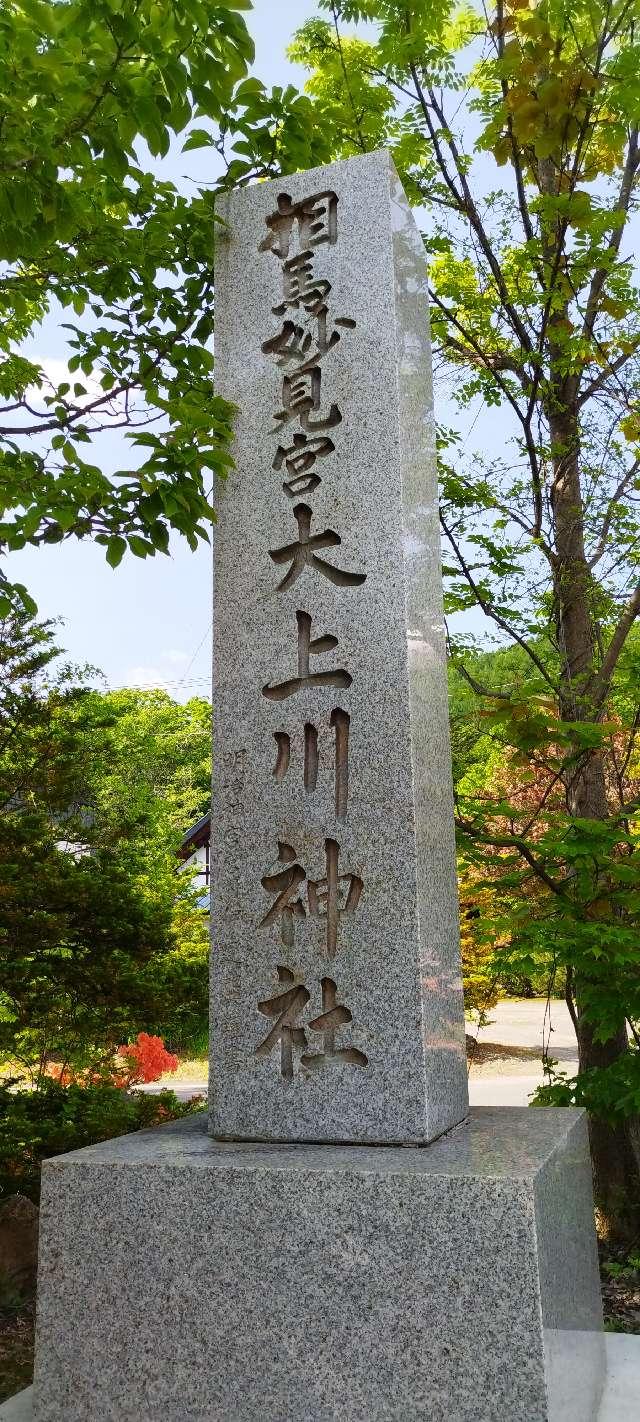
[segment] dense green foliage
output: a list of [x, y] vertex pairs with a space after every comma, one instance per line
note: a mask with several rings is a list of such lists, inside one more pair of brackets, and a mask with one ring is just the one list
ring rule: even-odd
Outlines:
[[[205, 188], [186, 196], [162, 176], [162, 159], [180, 134], [186, 151], [210, 141], [211, 122], [225, 128], [232, 112], [239, 142], [244, 125], [266, 157], [273, 146], [272, 128], [287, 118], [287, 150], [295, 160], [309, 101], [277, 88], [271, 96], [246, 74], [254, 49], [241, 12], [251, 8], [247, 0], [13, 0], [0, 11], [0, 551], [88, 536], [102, 543], [113, 567], [128, 549], [140, 558], [167, 552], [171, 531], [185, 535], [192, 547], [209, 534], [214, 479], [227, 470], [231, 410], [212, 390], [214, 194]], [[40, 322], [47, 314], [59, 320], [71, 350], [67, 371], [43, 369], [32, 353]], [[123, 428], [132, 449], [124, 465], [111, 471], [102, 433]], [[29, 592], [0, 573], [0, 616], [16, 597], [33, 613]]]
[[52, 628], [8, 617], [0, 631], [0, 1053], [21, 1063], [38, 1078], [51, 1060], [82, 1067], [100, 1059], [141, 1030], [162, 1033], [179, 1046], [203, 1029], [207, 1012], [207, 926], [188, 875], [179, 873], [175, 853], [186, 825], [202, 813], [209, 800], [210, 710], [204, 701], [178, 705], [162, 692], [99, 693], [68, 668], [55, 673]]
[[[494, 938], [501, 943], [502, 971], [540, 971], [565, 990], [577, 1031], [581, 1080], [552, 1090], [553, 1100], [589, 1099], [596, 1187], [606, 1223], [640, 1217], [640, 1051], [640, 889], [635, 735], [640, 719], [640, 698], [632, 632], [639, 610], [637, 497], [640, 481], [640, 298], [628, 231], [640, 190], [640, 8], [634, 0], [500, 0], [488, 10], [444, 0], [319, 0], [320, 15], [298, 32], [290, 52], [309, 69], [316, 130], [326, 136], [333, 158], [389, 145], [424, 233], [429, 265], [434, 344], [457, 407], [454, 429], [440, 427], [441, 505], [451, 654], [488, 732], [474, 771], [459, 779], [457, 809], [465, 860], [491, 891]], [[485, 678], [463, 615], [481, 611], [494, 646], [511, 642], [519, 655], [502, 663], [503, 679]], [[484, 449], [461, 437], [489, 405], [501, 409], [501, 448], [496, 450], [488, 421]], [[373, 43], [350, 33], [350, 25], [365, 18], [377, 27]], [[482, 765], [485, 749], [492, 759], [490, 775]]]
[[162, 1091], [156, 1094], [124, 1091], [112, 1085], [64, 1086], [49, 1080], [36, 1091], [13, 1091], [0, 1084], [0, 1198], [16, 1193], [25, 1194], [37, 1202], [39, 1198], [41, 1162], [47, 1158], [140, 1129], [151, 1127], [190, 1114], [201, 1102], [181, 1104], [172, 1091]]

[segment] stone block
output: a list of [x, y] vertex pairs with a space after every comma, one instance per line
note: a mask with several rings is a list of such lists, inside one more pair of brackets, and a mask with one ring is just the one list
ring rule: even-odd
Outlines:
[[431, 1140], [465, 1117], [467, 1098], [431, 381], [426, 259], [421, 237], [388, 154], [382, 151], [238, 191], [220, 201], [216, 255], [216, 386], [237, 407], [232, 471], [216, 495], [213, 694], [215, 733], [212, 858], [212, 1133], [220, 1138], [414, 1144]]
[[585, 1119], [577, 1110], [474, 1109], [465, 1123], [427, 1148], [233, 1144], [213, 1141], [201, 1116], [62, 1156], [44, 1166], [34, 1422], [251, 1422], [553, 1422], [593, 1422], [602, 1385], [604, 1351]]

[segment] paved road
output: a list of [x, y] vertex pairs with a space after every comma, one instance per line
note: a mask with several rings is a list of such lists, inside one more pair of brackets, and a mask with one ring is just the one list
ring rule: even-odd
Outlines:
[[[575, 1034], [565, 1002], [552, 1001], [548, 1016], [546, 1001], [541, 999], [500, 1002], [490, 1013], [490, 1022], [477, 1035], [479, 1046], [477, 1061], [471, 1063], [469, 1079], [470, 1100], [473, 1105], [527, 1105], [530, 1096], [544, 1079], [540, 1063], [543, 1039], [548, 1042], [547, 1051], [571, 1077], [577, 1069]], [[155, 1083], [145, 1089], [156, 1091], [165, 1085], [171, 1086], [182, 1101], [207, 1092], [207, 1082], [205, 1077], [188, 1081]], [[469, 1024], [468, 1035], [476, 1036], [475, 1029]]]
[[577, 1052], [575, 1034], [568, 1010], [563, 1001], [552, 1001], [548, 1010], [545, 999], [500, 1002], [491, 1011], [489, 1024], [478, 1032], [472, 1027], [467, 1028], [469, 1035], [476, 1036], [479, 1046], [477, 1061], [471, 1061], [469, 1077], [470, 1100], [473, 1105], [524, 1106], [544, 1078], [540, 1062], [544, 1040], [548, 1055], [558, 1061], [560, 1069], [571, 1076], [577, 1071]]

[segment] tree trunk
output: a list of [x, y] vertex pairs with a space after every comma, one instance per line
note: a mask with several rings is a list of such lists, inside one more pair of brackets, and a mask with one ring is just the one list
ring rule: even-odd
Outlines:
[[[561, 659], [560, 719], [569, 722], [597, 720], [598, 710], [590, 703], [586, 684], [595, 667], [596, 635], [592, 580], [585, 553], [582, 496], [579, 466], [579, 434], [578, 413], [565, 382], [548, 412], [554, 473], [551, 497], [554, 518], [556, 563], [554, 583], [556, 629]], [[633, 1238], [640, 1223], [640, 1153], [637, 1123], [631, 1119], [615, 1126], [592, 1115], [589, 1126], [595, 1198], [603, 1234], [616, 1240]], [[584, 753], [572, 767], [566, 779], [567, 808], [573, 817], [606, 820], [609, 815], [603, 754], [597, 750]], [[611, 1065], [629, 1050], [624, 1013], [608, 1042], [597, 1042], [582, 1009], [583, 989], [599, 982], [596, 964], [593, 974], [574, 973], [580, 1072]], [[599, 890], [594, 882], [594, 899]]]

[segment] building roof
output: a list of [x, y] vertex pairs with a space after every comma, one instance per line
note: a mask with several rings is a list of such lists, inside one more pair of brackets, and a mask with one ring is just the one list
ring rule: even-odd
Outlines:
[[178, 851], [178, 857], [187, 858], [198, 848], [204, 845], [209, 841], [211, 830], [211, 812], [207, 813], [191, 827], [184, 836]]

